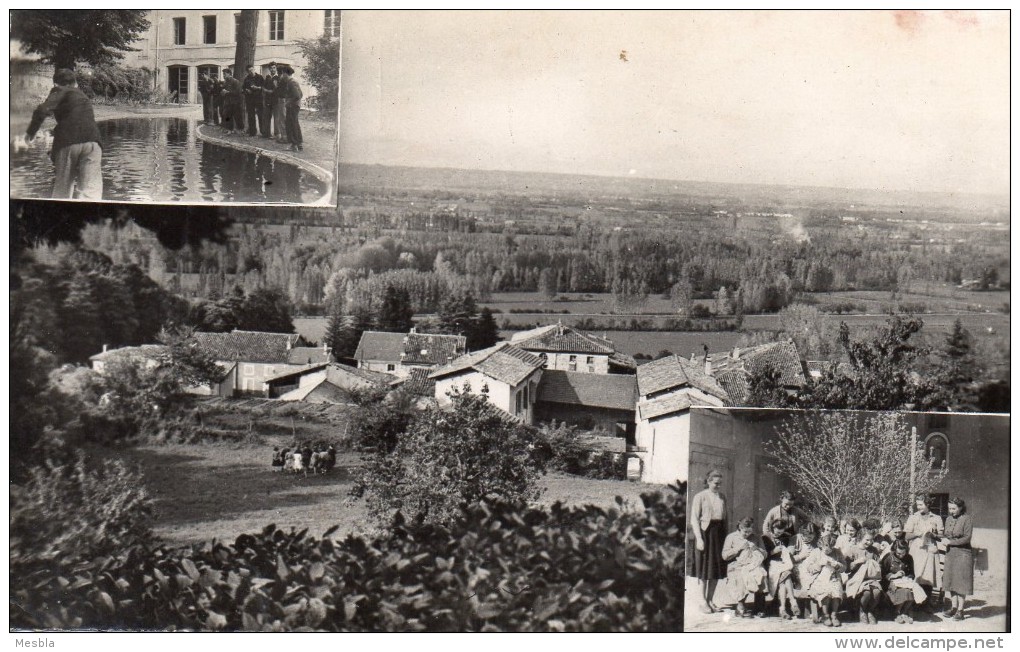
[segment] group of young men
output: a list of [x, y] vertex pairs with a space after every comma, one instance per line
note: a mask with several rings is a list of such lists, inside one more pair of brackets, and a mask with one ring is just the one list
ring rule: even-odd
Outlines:
[[247, 136], [255, 137], [274, 138], [277, 142], [289, 144], [292, 151], [302, 151], [303, 140], [299, 118], [301, 101], [303, 94], [299, 84], [293, 77], [294, 69], [289, 66], [272, 64], [266, 77], [260, 74], [250, 65], [243, 80], [236, 79], [229, 68], [224, 69], [222, 81], [203, 71], [197, 86], [202, 99], [205, 124], [221, 125], [231, 133], [243, 133], [247, 122]]

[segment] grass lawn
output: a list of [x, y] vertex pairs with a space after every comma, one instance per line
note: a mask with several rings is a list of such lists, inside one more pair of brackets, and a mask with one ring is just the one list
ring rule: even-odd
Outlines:
[[[146, 487], [155, 501], [156, 535], [168, 545], [192, 544], [215, 538], [231, 542], [241, 533], [258, 531], [270, 523], [286, 528], [308, 529], [311, 535], [320, 536], [333, 525], [340, 525], [335, 536], [372, 533], [372, 528], [364, 502], [351, 499], [348, 494], [363, 459], [358, 454], [343, 454], [338, 457], [337, 467], [327, 474], [304, 476], [274, 472], [270, 465], [272, 446], [286, 445], [293, 440], [285, 436], [263, 437], [263, 443], [215, 443], [148, 446], [112, 451], [106, 448], [95, 453], [120, 458], [141, 469]], [[640, 506], [640, 494], [661, 487], [623, 481], [593, 480], [551, 473], [540, 481], [544, 491], [539, 503], [547, 506], [558, 500], [573, 505], [591, 503], [606, 507], [615, 505], [615, 495], [620, 495], [631, 505]]]

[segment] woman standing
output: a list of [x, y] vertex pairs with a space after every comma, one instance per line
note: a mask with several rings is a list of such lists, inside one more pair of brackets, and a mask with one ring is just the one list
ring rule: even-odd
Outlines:
[[932, 502], [929, 496], [922, 494], [916, 497], [916, 511], [908, 519], [904, 527], [905, 540], [908, 544], [913, 563], [916, 581], [928, 591], [930, 603], [932, 589], [938, 585], [937, 577], [938, 565], [938, 547], [937, 543], [943, 532], [942, 518], [930, 511]]
[[945, 559], [943, 588], [950, 594], [951, 602], [950, 609], [943, 614], [955, 620], [963, 620], [964, 603], [967, 596], [973, 593], [974, 554], [971, 546], [972, 526], [972, 516], [966, 513], [966, 506], [963, 498], [957, 497], [949, 501], [948, 506], [949, 515], [946, 521], [943, 542], [948, 548]]
[[714, 596], [719, 580], [726, 578], [726, 567], [722, 557], [723, 543], [727, 535], [726, 520], [726, 500], [720, 489], [723, 477], [719, 470], [711, 470], [706, 477], [706, 489], [695, 495], [692, 502], [691, 517], [691, 526], [696, 541], [695, 572], [702, 586], [703, 604], [700, 609], [705, 613], [714, 613], [719, 609], [714, 603]]

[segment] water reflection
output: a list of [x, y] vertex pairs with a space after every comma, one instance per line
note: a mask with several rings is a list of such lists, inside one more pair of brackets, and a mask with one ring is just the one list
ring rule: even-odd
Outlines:
[[[179, 118], [133, 118], [99, 122], [99, 127], [105, 145], [103, 161], [104, 199], [124, 201], [312, 203], [328, 192], [327, 184], [299, 167], [260, 155], [202, 142], [197, 136], [197, 122]], [[44, 198], [49, 196], [54, 168], [48, 156], [49, 139], [38, 137], [27, 149], [12, 150], [10, 156], [11, 196], [23, 198]]]

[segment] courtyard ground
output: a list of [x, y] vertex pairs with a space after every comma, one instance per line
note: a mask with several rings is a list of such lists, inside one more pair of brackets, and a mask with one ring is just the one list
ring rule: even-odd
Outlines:
[[[327, 474], [303, 476], [273, 471], [270, 465], [273, 445], [286, 446], [294, 440], [285, 436], [262, 436], [260, 442], [149, 445], [112, 451], [106, 448], [92, 453], [121, 458], [142, 471], [145, 486], [155, 501], [155, 535], [167, 545], [183, 545], [216, 539], [232, 542], [241, 533], [259, 531], [272, 522], [283, 528], [308, 529], [310, 535], [318, 537], [335, 524], [340, 526], [334, 537], [350, 534], [370, 535], [374, 532], [364, 501], [351, 498], [348, 494], [364, 461], [359, 454], [340, 454], [335, 468]], [[621, 481], [587, 479], [561, 474], [549, 474], [540, 481], [543, 492], [538, 504], [549, 505], [558, 500], [568, 504], [595, 504], [606, 507], [615, 505], [615, 497], [620, 494], [630, 505], [640, 506], [640, 493], [662, 489], [653, 485]]]
[[[907, 633], [1005, 632], [1007, 628], [1006, 583], [1003, 577], [985, 573], [975, 575], [975, 595], [968, 598], [965, 609], [967, 617], [962, 621], [953, 621], [937, 615], [921, 616], [915, 613], [915, 623], [910, 625], [896, 623], [891, 620], [881, 620], [875, 625], [860, 624], [848, 611], [841, 619], [842, 625], [837, 629], [814, 624], [808, 619], [785, 621], [775, 617], [761, 619], [753, 618], [735, 618], [732, 608], [713, 614], [705, 614], [698, 608], [701, 603], [700, 587], [696, 579], [688, 577], [685, 583], [685, 607], [684, 632], [821, 632], [864, 633], [888, 632]], [[717, 595], [723, 595], [724, 588], [721, 584]]]

